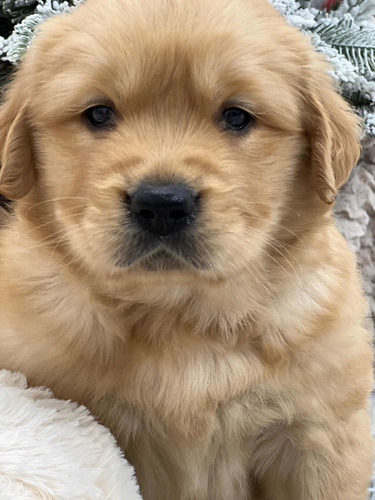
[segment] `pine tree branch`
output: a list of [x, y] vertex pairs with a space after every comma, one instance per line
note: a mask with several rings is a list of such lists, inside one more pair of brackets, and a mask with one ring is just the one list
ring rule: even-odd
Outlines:
[[351, 18], [345, 18], [335, 23], [322, 23], [312, 30], [319, 35], [327, 44], [337, 49], [339, 53], [345, 56], [357, 68], [360, 75], [372, 75], [375, 71], [375, 27], [363, 26], [357, 26]]

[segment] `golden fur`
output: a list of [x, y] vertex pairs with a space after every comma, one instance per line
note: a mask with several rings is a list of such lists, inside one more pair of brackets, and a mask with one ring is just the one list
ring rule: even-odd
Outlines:
[[[90, 0], [73, 13], [44, 23], [7, 91], [0, 113], [0, 192], [16, 201], [15, 213], [5, 220], [0, 235], [0, 367], [25, 372], [31, 385], [49, 385], [57, 396], [86, 404], [112, 431], [135, 468], [145, 500], [364, 500], [371, 472], [372, 450], [366, 406], [372, 375], [369, 336], [363, 323], [366, 311], [354, 258], [334, 227], [330, 209], [335, 193], [346, 180], [359, 152], [357, 119], [332, 87], [325, 65], [304, 36], [292, 29], [265, 0]], [[149, 176], [165, 179], [184, 179], [201, 195], [201, 207], [194, 231], [195, 252], [205, 265], [200, 268], [181, 261], [175, 269], [147, 269], [147, 257], [126, 266], [117, 265], [113, 255], [130, 252], [135, 244], [122, 197]], [[252, 112], [257, 122], [247, 134], [236, 134], [221, 129], [216, 119], [225, 102], [237, 103]], [[119, 118], [113, 131], [92, 131], [81, 117], [90, 104], [109, 101], [115, 106]]]

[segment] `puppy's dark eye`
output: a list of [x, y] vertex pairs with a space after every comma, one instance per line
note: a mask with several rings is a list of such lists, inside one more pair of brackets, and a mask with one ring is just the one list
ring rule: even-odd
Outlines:
[[94, 127], [100, 128], [108, 126], [113, 124], [113, 113], [112, 109], [106, 106], [99, 105], [90, 108], [85, 111], [85, 116]]
[[232, 107], [224, 110], [222, 114], [222, 122], [225, 128], [235, 131], [241, 131], [247, 128], [250, 124], [254, 122], [254, 117], [247, 112], [240, 108]]

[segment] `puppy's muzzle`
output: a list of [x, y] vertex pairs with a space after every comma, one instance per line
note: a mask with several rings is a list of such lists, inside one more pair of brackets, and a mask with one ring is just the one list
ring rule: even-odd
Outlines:
[[141, 228], [157, 236], [166, 236], [175, 233], [184, 229], [194, 221], [198, 207], [198, 197], [189, 187], [182, 183], [175, 183], [156, 185], [145, 183], [140, 185], [134, 193], [126, 197], [126, 201], [129, 210], [133, 218]]

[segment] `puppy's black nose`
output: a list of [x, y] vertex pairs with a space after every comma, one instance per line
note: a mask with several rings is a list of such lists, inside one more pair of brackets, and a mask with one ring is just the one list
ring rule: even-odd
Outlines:
[[179, 231], [187, 226], [194, 218], [197, 205], [197, 197], [191, 189], [182, 183], [160, 185], [142, 184], [131, 196], [127, 196], [127, 202], [129, 209], [134, 216], [141, 227], [156, 235], [168, 235]]

